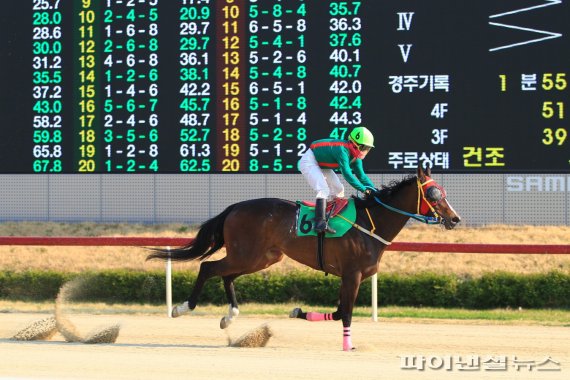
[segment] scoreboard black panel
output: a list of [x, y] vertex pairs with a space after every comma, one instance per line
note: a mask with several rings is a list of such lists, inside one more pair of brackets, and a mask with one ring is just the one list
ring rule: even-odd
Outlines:
[[312, 140], [328, 137], [346, 138], [353, 126], [366, 126], [375, 134], [376, 146], [364, 163], [369, 173], [408, 172], [420, 163], [449, 173], [570, 172], [569, 124], [565, 108], [569, 104], [570, 8], [568, 0], [486, 0], [469, 2], [452, 0], [363, 0], [359, 1], [287, 0], [25, 0], [3, 2], [0, 17], [0, 173], [297, 173], [297, 162]]

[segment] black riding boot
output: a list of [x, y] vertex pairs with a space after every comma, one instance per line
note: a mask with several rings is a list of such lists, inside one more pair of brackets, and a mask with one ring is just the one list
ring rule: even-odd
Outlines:
[[318, 233], [325, 232], [332, 234], [336, 234], [336, 230], [331, 229], [326, 220], [326, 200], [321, 198], [316, 198], [315, 217], [315, 221], [314, 228]]

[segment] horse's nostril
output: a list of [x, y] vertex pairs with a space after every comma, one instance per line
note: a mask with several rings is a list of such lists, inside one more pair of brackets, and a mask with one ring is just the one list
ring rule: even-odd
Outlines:
[[457, 217], [452, 218], [452, 221], [455, 223], [459, 223], [461, 221], [460, 217], [456, 216]]

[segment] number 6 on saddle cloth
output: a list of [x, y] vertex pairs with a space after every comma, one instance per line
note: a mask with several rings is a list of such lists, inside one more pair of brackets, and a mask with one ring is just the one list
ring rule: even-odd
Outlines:
[[[326, 238], [334, 238], [341, 237], [351, 229], [356, 219], [356, 208], [353, 199], [348, 199], [338, 198], [329, 209], [329, 204], [326, 212], [329, 217], [328, 224], [337, 232], [333, 234], [326, 233]], [[319, 236], [313, 228], [313, 224], [315, 217], [315, 204], [305, 201], [297, 201], [296, 229], [298, 236]]]

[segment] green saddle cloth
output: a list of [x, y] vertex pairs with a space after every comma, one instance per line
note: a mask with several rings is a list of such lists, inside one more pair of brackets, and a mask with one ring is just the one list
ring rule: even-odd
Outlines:
[[[324, 237], [331, 238], [341, 237], [352, 228], [352, 224], [356, 221], [356, 209], [353, 199], [349, 199], [346, 207], [337, 215], [332, 218], [328, 221], [329, 226], [337, 232], [333, 234], [326, 233]], [[297, 201], [298, 210], [296, 228], [297, 232], [297, 236], [317, 236], [317, 234], [313, 227], [315, 215], [315, 208], [304, 205], [301, 201]], [[339, 215], [349, 220], [348, 221], [340, 217]]]

